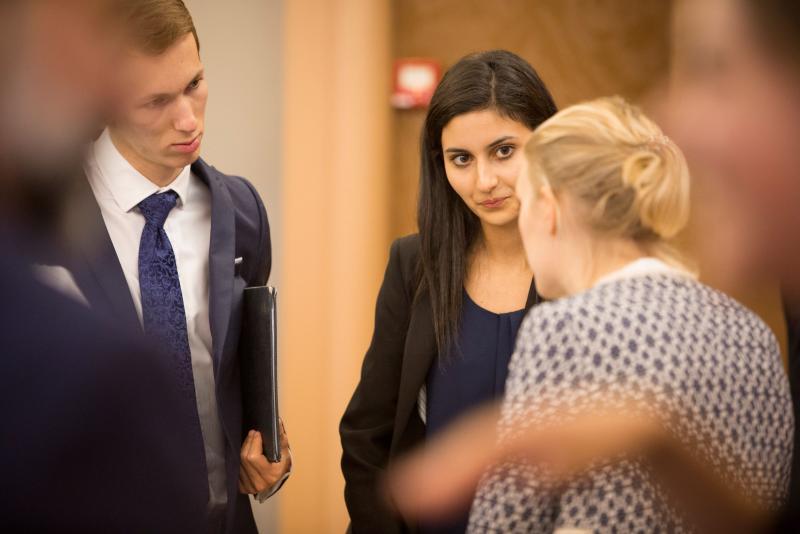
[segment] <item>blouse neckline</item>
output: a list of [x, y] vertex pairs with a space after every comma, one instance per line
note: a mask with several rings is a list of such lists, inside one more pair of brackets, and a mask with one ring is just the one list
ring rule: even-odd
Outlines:
[[500, 313], [495, 312], [487, 309], [478, 304], [469, 294], [465, 287], [464, 292], [465, 300], [469, 301], [473, 306], [482, 312], [490, 315], [496, 317], [504, 317], [513, 316], [524, 313], [527, 309], [524, 307], [518, 310]]
[[669, 264], [655, 257], [644, 257], [633, 261], [618, 269], [602, 277], [596, 281], [593, 287], [620, 280], [651, 275], [663, 275], [674, 276], [692, 279], [696, 278], [689, 271]]

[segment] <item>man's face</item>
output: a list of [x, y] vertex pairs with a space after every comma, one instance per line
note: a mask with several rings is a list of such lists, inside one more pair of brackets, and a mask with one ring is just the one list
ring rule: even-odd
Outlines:
[[204, 116], [208, 92], [196, 43], [193, 35], [189, 33], [160, 55], [154, 56], [132, 51], [128, 56], [123, 67], [124, 95], [120, 113], [112, 120], [109, 128], [113, 141], [122, 154], [134, 167], [151, 180], [162, 181], [174, 178], [183, 167], [194, 162], [199, 156], [204, 127]]
[[674, 22], [674, 62], [671, 122], [667, 126], [687, 155], [698, 190], [704, 192], [709, 202], [703, 200], [694, 208], [698, 218], [715, 218], [715, 235], [706, 242], [719, 261], [730, 269], [753, 271], [775, 270], [781, 275], [800, 272], [800, 150], [796, 147], [800, 134], [800, 82], [794, 70], [781, 63], [757, 38], [744, 2], [728, 0], [684, 0], [678, 4]]

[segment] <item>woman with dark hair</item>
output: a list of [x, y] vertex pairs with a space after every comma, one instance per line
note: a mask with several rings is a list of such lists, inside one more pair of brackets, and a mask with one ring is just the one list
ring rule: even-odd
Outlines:
[[410, 525], [386, 506], [380, 488], [382, 476], [391, 460], [442, 430], [468, 409], [501, 396], [517, 330], [526, 311], [539, 301], [517, 226], [519, 203], [513, 192], [523, 158], [522, 149], [535, 128], [557, 111], [552, 98], [534, 69], [518, 56], [506, 51], [490, 51], [464, 57], [447, 72], [434, 93], [421, 136], [421, 177], [418, 216], [419, 233], [398, 240], [393, 244], [385, 277], [378, 297], [373, 338], [364, 360], [361, 378], [340, 425], [343, 450], [342, 467], [346, 482], [345, 495], [353, 532], [465, 532], [467, 515], [434, 525]]

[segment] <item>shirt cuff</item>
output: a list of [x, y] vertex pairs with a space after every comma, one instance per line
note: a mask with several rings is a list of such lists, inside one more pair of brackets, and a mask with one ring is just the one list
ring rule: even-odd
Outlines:
[[289, 469], [273, 486], [255, 495], [254, 497], [259, 503], [263, 503], [279, 491], [291, 475], [293, 464], [293, 460], [291, 451], [288, 451], [289, 459]]

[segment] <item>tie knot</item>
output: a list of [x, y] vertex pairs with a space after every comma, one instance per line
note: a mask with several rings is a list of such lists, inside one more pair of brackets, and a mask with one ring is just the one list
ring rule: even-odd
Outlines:
[[175, 192], [170, 190], [163, 193], [155, 193], [145, 199], [138, 204], [139, 209], [144, 216], [147, 223], [152, 224], [158, 227], [162, 227], [169, 213], [176, 205], [178, 196]]

